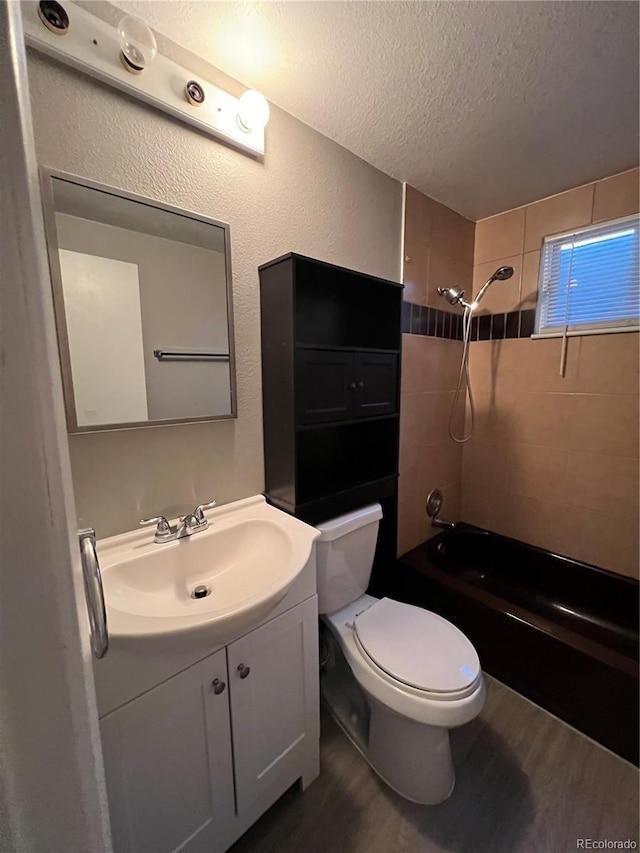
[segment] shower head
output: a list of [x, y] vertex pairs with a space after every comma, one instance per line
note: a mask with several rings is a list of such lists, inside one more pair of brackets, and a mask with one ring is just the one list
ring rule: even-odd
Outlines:
[[485, 294], [489, 285], [496, 281], [505, 281], [513, 275], [513, 267], [498, 267], [489, 280], [482, 285], [478, 294], [471, 304], [464, 300], [464, 290], [459, 287], [439, 287], [438, 292], [439, 296], [443, 296], [450, 305], [459, 305], [472, 311], [477, 305]]
[[472, 304], [472, 309], [476, 308], [486, 292], [489, 286], [495, 281], [504, 281], [512, 277], [514, 270], [512, 266], [502, 266], [497, 269], [482, 287], [475, 298]]
[[483, 286], [471, 305], [463, 299], [465, 291], [458, 287], [443, 288], [441, 287], [437, 288], [438, 294], [442, 296], [452, 305], [458, 304], [467, 309], [473, 310], [483, 297], [490, 284], [497, 280], [504, 281], [508, 279], [513, 275], [514, 271], [513, 267], [507, 266], [503, 266], [498, 268]]
[[490, 282], [497, 280], [503, 281], [511, 278], [514, 272], [514, 268], [510, 266], [502, 266], [495, 271], [491, 277], [489, 281]]

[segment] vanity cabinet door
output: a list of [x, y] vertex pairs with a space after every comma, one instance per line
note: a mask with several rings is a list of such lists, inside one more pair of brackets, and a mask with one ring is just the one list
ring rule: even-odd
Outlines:
[[300, 767], [304, 763], [303, 788], [318, 774], [319, 709], [317, 599], [315, 595], [227, 647], [231, 691], [230, 695], [235, 767], [237, 808], [239, 816], [270, 791], [278, 796], [301, 776]]
[[216, 853], [229, 847], [228, 833], [234, 818], [234, 796], [228, 685], [225, 650], [222, 650], [101, 719], [101, 733], [115, 853], [166, 853], [179, 850], [183, 853]]

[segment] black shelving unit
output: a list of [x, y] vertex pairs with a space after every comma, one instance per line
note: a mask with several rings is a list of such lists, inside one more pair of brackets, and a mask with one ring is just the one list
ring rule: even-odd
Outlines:
[[271, 503], [313, 525], [378, 500], [383, 506], [384, 519], [381, 525], [372, 592], [382, 564], [395, 559], [397, 520], [397, 498], [402, 285], [291, 253], [260, 266], [263, 401], [266, 497]]

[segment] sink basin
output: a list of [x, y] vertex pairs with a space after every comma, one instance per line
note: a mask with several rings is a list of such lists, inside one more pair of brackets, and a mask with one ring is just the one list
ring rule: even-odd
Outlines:
[[279, 603], [312, 557], [313, 544], [319, 535], [315, 529], [267, 504], [263, 496], [255, 496], [208, 511], [209, 528], [186, 538], [163, 544], [155, 544], [150, 529], [138, 530], [99, 541], [97, 550], [101, 567], [109, 633], [112, 640], [196, 639], [222, 644], [262, 621]]

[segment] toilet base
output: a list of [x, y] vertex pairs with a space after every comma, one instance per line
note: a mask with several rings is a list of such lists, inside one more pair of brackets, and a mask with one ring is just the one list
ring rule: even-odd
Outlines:
[[399, 716], [370, 697], [371, 712], [367, 760], [380, 776], [395, 790], [405, 798], [417, 803], [433, 805], [443, 802], [452, 794], [455, 784], [455, 775], [450, 746], [448, 729], [415, 722]]
[[395, 713], [372, 697], [367, 695], [353, 675], [341, 649], [329, 629], [323, 626], [323, 639], [327, 646], [327, 658], [321, 674], [321, 693], [324, 702], [335, 720], [380, 778], [405, 799], [424, 805], [433, 805], [443, 802], [451, 795], [456, 782], [449, 741], [449, 729], [416, 722]]

